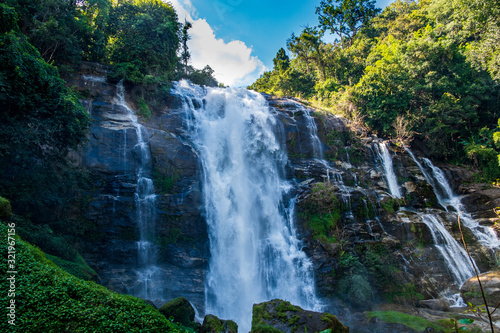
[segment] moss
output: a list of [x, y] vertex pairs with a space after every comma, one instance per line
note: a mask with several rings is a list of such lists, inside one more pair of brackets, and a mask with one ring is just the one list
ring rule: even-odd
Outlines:
[[335, 333], [345, 333], [349, 332], [349, 329], [342, 324], [337, 318], [337, 317], [329, 313], [325, 313], [321, 318], [321, 321], [326, 323], [327, 325], [326, 330], [322, 331], [323, 332], [330, 331], [328, 332]]
[[257, 304], [253, 306], [252, 312], [252, 327], [256, 327], [260, 325], [264, 324], [265, 320], [268, 320], [272, 318], [271, 314], [267, 311], [265, 302], [262, 304]]
[[58, 266], [58, 267], [75, 276], [83, 280], [87, 280], [91, 281], [96, 280], [97, 274], [84, 260], [79, 253], [75, 262], [62, 259], [56, 256], [45, 254], [45, 256]]
[[207, 332], [223, 332], [225, 331], [223, 322], [218, 318], [215, 316], [211, 315], [207, 315], [204, 320], [203, 326]]
[[0, 220], [4, 220], [9, 219], [12, 215], [12, 210], [10, 202], [8, 199], [1, 197], [0, 198]]
[[254, 327], [252, 324], [253, 329], [252, 327], [251, 333], [282, 333], [282, 331], [269, 325], [263, 324], [261, 324]]
[[174, 321], [179, 323], [187, 327], [194, 326], [194, 322], [195, 312], [193, 308], [187, 299], [183, 297], [178, 297], [168, 302], [160, 307], [159, 312], [163, 314], [167, 318], [172, 317]]
[[[100, 332], [104, 333], [125, 332], [189, 332], [185, 327], [173, 323], [162, 315], [155, 309], [140, 299], [130, 296], [115, 293], [93, 282], [82, 280], [66, 272], [58, 267], [39, 249], [23, 241], [16, 235], [16, 269], [23, 274], [16, 274], [16, 316], [15, 327], [9, 325], [7, 320], [0, 321], [0, 331], [5, 332]], [[7, 235], [7, 228], [4, 224], [0, 224], [0, 249], [6, 249]], [[7, 271], [7, 255], [0, 255], [0, 267], [1, 271]], [[7, 292], [2, 296], [2, 302], [7, 301]], [[7, 290], [6, 280], [1, 285], [2, 289]]]
[[292, 326], [296, 325], [300, 318], [300, 316], [299, 315], [295, 315], [288, 319], [288, 322], [290, 326]]
[[382, 321], [388, 323], [392, 323], [401, 324], [406, 326], [418, 332], [425, 332], [427, 328], [431, 328], [437, 331], [444, 331], [445, 328], [435, 323], [420, 317], [414, 316], [399, 312], [395, 311], [374, 311], [370, 312], [366, 312], [365, 314], [369, 319], [377, 317]]
[[163, 194], [171, 194], [173, 190], [174, 185], [176, 184], [179, 179], [179, 172], [175, 170], [161, 170], [156, 167], [153, 173], [154, 181], [155, 186], [158, 191]]
[[226, 323], [229, 331], [238, 332], [238, 327], [237, 323], [231, 320], [227, 320]]
[[150, 120], [151, 116], [151, 110], [149, 106], [147, 104], [145, 99], [141, 97], [137, 100], [137, 104], [139, 108], [138, 112], [140, 116], [144, 117], [146, 120]]

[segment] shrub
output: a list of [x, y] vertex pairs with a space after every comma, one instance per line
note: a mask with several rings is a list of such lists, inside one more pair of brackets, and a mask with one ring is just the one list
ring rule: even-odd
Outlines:
[[[175, 324], [163, 316], [155, 309], [140, 299], [130, 296], [117, 294], [93, 282], [84, 281], [65, 272], [48, 259], [42, 251], [16, 237], [16, 268], [19, 273], [16, 277], [16, 289], [15, 293], [16, 315], [15, 326], [10, 325], [5, 319], [0, 322], [0, 332], [100, 332], [104, 333], [127, 332], [190, 332], [185, 327]], [[4, 272], [8, 271], [6, 250], [7, 234], [7, 225], [0, 224], [0, 270]], [[14, 298], [8, 298], [8, 292], [0, 294], [0, 303], [5, 304]], [[0, 283], [1, 290], [8, 290], [7, 279], [2, 279]]]
[[12, 210], [11, 206], [10, 201], [2, 197], [0, 197], [0, 219], [2, 220], [9, 219], [12, 215]]

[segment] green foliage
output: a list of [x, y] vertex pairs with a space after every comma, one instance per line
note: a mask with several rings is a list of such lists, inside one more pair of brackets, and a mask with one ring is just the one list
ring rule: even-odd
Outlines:
[[281, 47], [276, 56], [273, 60], [274, 68], [274, 70], [277, 70], [278, 72], [282, 72], [286, 71], [289, 67], [290, 66], [290, 62], [289, 58], [286, 54], [285, 50]]
[[138, 111], [139, 115], [143, 117], [147, 120], [149, 120], [151, 117], [151, 111], [144, 98], [142, 97], [140, 97], [137, 102], [138, 104], [139, 109]]
[[341, 220], [340, 209], [340, 203], [335, 195], [335, 191], [330, 183], [316, 183], [311, 186], [311, 194], [302, 205], [301, 210], [301, 217], [307, 221], [307, 227], [311, 230], [314, 238], [324, 242], [334, 242], [338, 241], [337, 236], [338, 224]]
[[26, 37], [12, 31], [0, 35], [0, 103], [2, 107], [0, 114], [0, 180], [0, 194], [9, 197], [12, 201], [14, 210], [29, 211], [34, 215], [39, 214], [47, 208], [56, 216], [63, 203], [73, 196], [67, 196], [68, 192], [75, 191], [73, 185], [81, 179], [78, 170], [67, 165], [67, 155], [70, 150], [77, 149], [85, 141], [90, 118], [79, 102], [75, 94], [68, 89], [55, 68], [44, 61], [37, 50], [29, 43]]
[[401, 199], [389, 198], [388, 200], [382, 203], [381, 202], [381, 207], [385, 210], [387, 214], [391, 214], [398, 210], [400, 206], [405, 204], [405, 198]]
[[[317, 28], [307, 28], [299, 35], [292, 34], [286, 43], [293, 56], [285, 74], [275, 70], [265, 73], [251, 88], [271, 94], [298, 96], [345, 116], [357, 124], [381, 135], [414, 142], [423, 148], [425, 154], [429, 157], [473, 163], [483, 172], [483, 180], [495, 180], [499, 171], [492, 161], [497, 147], [470, 145], [467, 150], [458, 143], [478, 136], [482, 128], [490, 125], [498, 119], [500, 64], [498, 41], [500, 34], [500, 14], [495, 1], [461, 0], [395, 1], [377, 16], [373, 1], [324, 0], [317, 9], [321, 29], [337, 33], [344, 43], [327, 44], [321, 40], [322, 34]], [[303, 85], [289, 84], [307, 76], [311, 83], [306, 90]]]
[[0, 3], [0, 33], [4, 33], [8, 32], [12, 30], [17, 31], [19, 30], [18, 23], [18, 16], [14, 8], [10, 7], [4, 3]]
[[155, 167], [154, 174], [154, 183], [160, 193], [165, 194], [172, 194], [173, 187], [177, 182], [179, 178], [179, 173], [174, 170], [161, 170]]
[[208, 65], [201, 70], [194, 69], [192, 66], [188, 66], [185, 74], [180, 77], [185, 78], [191, 81], [192, 83], [200, 85], [212, 87], [216, 87], [219, 85], [217, 81], [213, 76], [214, 70]]
[[100, 1], [90, 0], [79, 1], [77, 5], [74, 1], [56, 0], [39, 1], [21, 0], [5, 0], [6, 4], [15, 9], [20, 19], [19, 23], [20, 29], [28, 38], [30, 43], [36, 47], [45, 61], [52, 63], [53, 61], [59, 65], [65, 65], [71, 67], [79, 64], [82, 59], [99, 60], [104, 54], [104, 48], [105, 36], [103, 32], [105, 27], [103, 21], [110, 6], [110, 2], [105, 0]]
[[[11, 327], [5, 319], [0, 324], [0, 330], [6, 332], [61, 332], [65, 331], [78, 332], [141, 332], [151, 331], [184, 332], [189, 331], [182, 326], [172, 323], [155, 309], [138, 298], [114, 293], [97, 284], [79, 279], [65, 272], [59, 268], [51, 261], [47, 259], [42, 251], [17, 238], [16, 243], [16, 269], [20, 273], [16, 275], [16, 325]], [[0, 252], [0, 269], [5, 272], [9, 270], [7, 266], [7, 225], [0, 224]], [[1, 303], [6, 305], [9, 300], [6, 292], [0, 296]], [[8, 290], [7, 280], [3, 279], [1, 283], [2, 290]]]
[[12, 215], [12, 210], [11, 205], [9, 200], [0, 196], [0, 220], [5, 220], [9, 219]]
[[51, 260], [55, 264], [60, 268], [69, 273], [80, 279], [84, 280], [88, 280], [95, 281], [97, 278], [97, 273], [86, 263], [81, 255], [77, 254], [76, 262], [70, 261], [65, 260], [58, 257], [46, 254], [47, 259]]
[[269, 325], [263, 324], [261, 324], [254, 327], [252, 324], [252, 328], [251, 332], [254, 333], [282, 333], [282, 331]]
[[426, 319], [416, 316], [410, 315], [403, 313], [395, 311], [371, 311], [364, 314], [370, 319], [376, 317], [382, 321], [388, 323], [392, 323], [401, 324], [406, 326], [418, 332], [426, 332], [428, 327], [429, 327], [437, 331], [443, 331], [446, 329], [441, 326]]
[[366, 26], [370, 20], [380, 12], [380, 9], [375, 8], [375, 0], [322, 0], [319, 7], [316, 10], [319, 20], [321, 28], [325, 30], [329, 30], [332, 34], [340, 36], [342, 43], [350, 44], [352, 40], [359, 30]]
[[110, 30], [112, 36], [110, 46], [110, 62], [115, 65], [113, 76], [119, 78], [123, 77], [137, 85], [147, 83], [149, 74], [156, 82], [167, 81], [177, 66], [177, 51], [180, 45], [179, 34], [180, 25], [177, 21], [177, 15], [171, 4], [156, 0], [137, 0], [133, 1], [121, 2], [117, 6], [112, 8], [110, 14]]

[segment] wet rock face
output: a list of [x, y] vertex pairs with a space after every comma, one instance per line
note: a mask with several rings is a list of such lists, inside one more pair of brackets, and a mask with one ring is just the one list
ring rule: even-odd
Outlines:
[[[90, 63], [84, 73], [73, 82], [87, 98], [84, 102], [93, 119], [88, 142], [82, 154], [75, 159], [92, 174], [93, 191], [87, 195], [89, 203], [85, 218], [91, 230], [79, 245], [80, 251], [88, 263], [96, 269], [103, 285], [118, 292], [132, 294], [142, 279], [137, 272], [139, 231], [135, 198], [137, 187], [137, 169], [140, 164], [140, 151], [137, 146], [137, 132], [126, 111], [116, 100], [116, 86], [105, 81], [106, 68], [97, 68]], [[158, 303], [183, 295], [202, 311], [204, 303], [204, 279], [208, 257], [206, 224], [202, 215], [202, 201], [198, 160], [195, 152], [179, 138], [182, 133], [182, 113], [175, 109], [168, 109], [165, 113], [158, 115], [148, 123], [142, 122], [143, 127], [142, 134], [151, 155], [151, 161], [147, 168], [148, 176], [153, 180], [156, 196], [155, 250], [162, 279], [159, 283], [164, 292], [151, 301]]]
[[[422, 299], [436, 298], [447, 288], [458, 289], [443, 257], [436, 247], [429, 227], [422, 220], [422, 214], [436, 214], [444, 220], [446, 229], [460, 242], [456, 215], [440, 206], [432, 188], [412, 158], [398, 147], [390, 146], [394, 170], [402, 195], [400, 199], [392, 196], [375, 146], [382, 141], [376, 137], [357, 138], [343, 118], [318, 113], [289, 100], [268, 98], [277, 118], [276, 132], [289, 156], [285, 174], [297, 184], [289, 196], [297, 196], [296, 225], [305, 250], [312, 262], [319, 294], [326, 299], [340, 298], [348, 304], [367, 308], [386, 301], [415, 305]], [[139, 231], [136, 221], [135, 196], [139, 161], [136, 130], [123, 109], [115, 102], [116, 86], [102, 79], [107, 69], [91, 67], [71, 84], [79, 87], [86, 97], [85, 104], [94, 119], [85, 152], [75, 159], [92, 173], [94, 190], [88, 194], [88, 209], [84, 220], [92, 226], [79, 245], [86, 261], [98, 272], [102, 284], [122, 293], [131, 293], [140, 279], [133, 267], [137, 266]], [[199, 160], [187, 137], [181, 103], [173, 98], [162, 112], [155, 113], [149, 121], [141, 121], [151, 157], [150, 174], [155, 186], [156, 206], [155, 247], [164, 287], [163, 301], [184, 296], [203, 313], [205, 277], [209, 255], [207, 228], [203, 212], [203, 201]], [[492, 209], [500, 205], [500, 189], [465, 184], [471, 174], [459, 168], [442, 167], [454, 190], [464, 196], [462, 204], [481, 225], [492, 226], [497, 219]], [[482, 271], [489, 270], [492, 264], [492, 254], [479, 245], [473, 235], [466, 233], [474, 258]], [[328, 188], [329, 202], [314, 201], [314, 192], [321, 186]], [[313, 118], [320, 144], [313, 143], [309, 113]]]

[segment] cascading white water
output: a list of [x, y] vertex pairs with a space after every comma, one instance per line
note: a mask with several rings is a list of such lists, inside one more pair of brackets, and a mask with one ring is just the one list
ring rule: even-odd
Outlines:
[[243, 332], [250, 331], [252, 304], [276, 298], [281, 298], [308, 309], [319, 310], [320, 305], [316, 297], [311, 263], [303, 251], [295, 233], [294, 222], [294, 199], [287, 198], [292, 185], [284, 179], [284, 167], [287, 162], [287, 155], [274, 131], [276, 120], [262, 95], [242, 89], [201, 88], [182, 80], [174, 85], [173, 93], [183, 98], [189, 135], [199, 155], [203, 169], [203, 188], [206, 216], [209, 232], [211, 257], [206, 282], [206, 313], [213, 313], [221, 318], [235, 320]]
[[439, 203], [446, 211], [449, 211], [449, 207], [452, 207], [455, 213], [460, 214], [460, 221], [469, 229], [470, 229], [481, 244], [491, 249], [496, 249], [500, 247], [500, 243], [494, 230], [491, 228], [480, 226], [478, 222], [473, 219], [470, 214], [467, 213], [461, 202], [461, 198], [454, 193], [442, 170], [435, 166], [433, 164], [429, 159], [425, 158], [422, 159], [428, 168], [432, 171], [432, 176], [418, 160], [410, 149], [406, 147], [406, 150], [415, 162], [426, 179], [428, 183], [432, 186]]
[[461, 202], [461, 198], [453, 193], [453, 191], [442, 170], [432, 164], [430, 160], [426, 158], [423, 158], [424, 163], [431, 169], [435, 180], [436, 180], [435, 186], [439, 186], [442, 190], [439, 194], [436, 190], [436, 195], [440, 204], [448, 211], [449, 206], [453, 207], [454, 211], [460, 214], [460, 220], [467, 228], [471, 230], [481, 244], [491, 249], [495, 249], [500, 247], [500, 242], [494, 230], [491, 228], [480, 226], [478, 222], [474, 220], [470, 214], [466, 212]]
[[[135, 296], [141, 297], [146, 299], [161, 298], [161, 294], [156, 285], [155, 281], [160, 280], [159, 271], [155, 264], [157, 260], [155, 247], [153, 243], [156, 216], [155, 212], [156, 206], [156, 197], [153, 182], [151, 178], [151, 157], [147, 130], [143, 126], [139, 124], [138, 119], [133, 110], [130, 108], [125, 99], [125, 91], [122, 80], [117, 86], [116, 103], [125, 109], [130, 122], [135, 129], [137, 137], [137, 144], [132, 148], [136, 153], [139, 160], [138, 166], [136, 170], [137, 186], [135, 197], [136, 219], [140, 237], [137, 243], [138, 257], [138, 266], [137, 273], [139, 281], [137, 287], [131, 291]], [[126, 132], [125, 134], [125, 146], [126, 149]], [[126, 156], [126, 152], [124, 152], [124, 159]]]
[[446, 229], [438, 214], [422, 214], [420, 216], [422, 220], [428, 227], [433, 238], [435, 247], [439, 250], [446, 262], [458, 286], [461, 286], [466, 280], [474, 275], [474, 271], [470, 263], [469, 259], [465, 250], [451, 235]]
[[384, 171], [385, 176], [389, 190], [391, 194], [394, 198], [400, 198], [402, 197], [399, 185], [393, 167], [393, 163], [392, 158], [385, 142], [380, 142], [375, 145], [377, 152], [378, 157], [382, 164]]
[[309, 109], [302, 105], [298, 103], [296, 103], [300, 106], [301, 112], [302, 110], [305, 118], [308, 130], [313, 151], [313, 156], [318, 159], [323, 160], [324, 158], [324, 154], [322, 144], [317, 134], [317, 127], [314, 119], [311, 115]]

